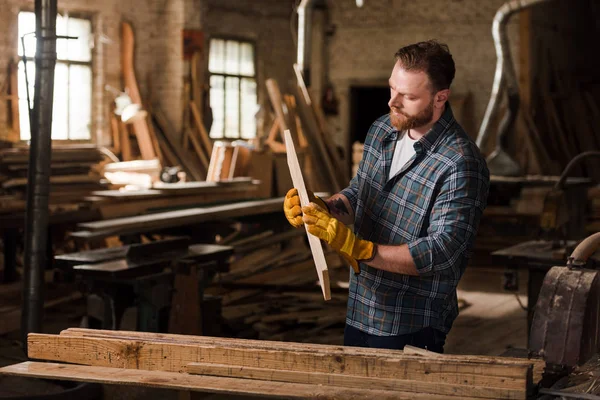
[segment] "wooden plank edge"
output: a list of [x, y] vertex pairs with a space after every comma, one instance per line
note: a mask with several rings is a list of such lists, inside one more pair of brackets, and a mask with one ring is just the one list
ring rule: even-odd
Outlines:
[[[530, 383], [531, 365], [522, 366], [516, 365], [503, 366], [485, 363], [467, 364], [454, 363], [447, 360], [437, 360], [423, 361], [420, 357], [404, 358], [367, 357], [358, 355], [333, 353], [317, 353], [302, 351], [247, 348], [166, 341], [153, 341], [105, 338], [75, 337], [31, 333], [28, 337], [28, 356], [33, 359], [99, 366], [112, 366], [122, 368], [153, 369], [175, 372], [183, 371], [189, 362], [211, 362], [221, 364], [292, 370], [297, 370], [299, 365], [306, 365], [306, 372], [335, 372], [355, 375], [364, 374], [377, 374], [383, 378], [400, 377], [426, 381], [469, 382], [478, 386], [480, 381], [495, 380], [505, 385], [514, 385], [517, 389]], [[148, 360], [148, 354], [173, 354], [168, 359]]]
[[237, 366], [207, 363], [189, 363], [186, 367], [187, 373], [199, 375], [249, 379], [254, 380], [276, 381], [303, 384], [312, 384], [334, 386], [359, 389], [373, 387], [384, 390], [456, 396], [463, 398], [466, 396], [495, 399], [526, 399], [526, 385], [519, 389], [499, 387], [464, 385], [466, 384], [451, 384], [436, 382], [423, 382], [414, 380], [396, 379], [386, 379], [353, 375], [308, 372]]
[[438, 400], [449, 399], [456, 400], [458, 397], [424, 395], [420, 394], [368, 389], [351, 389], [328, 386], [262, 381], [250, 381], [246, 379], [203, 376], [172, 372], [138, 370], [104, 367], [95, 367], [54, 363], [33, 362], [29, 361], [0, 368], [0, 375], [7, 375], [46, 379], [67, 380], [108, 384], [126, 385], [217, 393], [221, 394], [256, 395], [273, 398], [300, 398], [341, 399], [392, 400], [427, 399]]

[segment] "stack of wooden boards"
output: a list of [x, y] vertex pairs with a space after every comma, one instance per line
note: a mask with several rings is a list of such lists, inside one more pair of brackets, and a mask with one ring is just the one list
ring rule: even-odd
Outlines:
[[[101, 152], [95, 145], [55, 145], [52, 149], [50, 179], [50, 194], [49, 203], [51, 208], [76, 209], [92, 191], [105, 189], [107, 185], [92, 168], [104, 158]], [[11, 213], [25, 210], [27, 179], [29, 163], [29, 147], [15, 147], [0, 150], [0, 182], [2, 189], [0, 193], [0, 213]]]
[[291, 398], [386, 399], [525, 399], [532, 388], [533, 361], [501, 357], [439, 355], [426, 352], [419, 354], [406, 354], [402, 351], [378, 349], [353, 348], [313, 344], [292, 343], [119, 331], [99, 331], [73, 328], [62, 331], [60, 335], [30, 334], [28, 338], [28, 356], [33, 359], [45, 360], [54, 362], [27, 362], [2, 368], [0, 373], [43, 378], [148, 386], [183, 390]]
[[[268, 340], [298, 340], [302, 341], [337, 344], [341, 343], [341, 335], [345, 321], [347, 292], [334, 293], [332, 300], [324, 303], [318, 289], [318, 280], [310, 251], [305, 242], [305, 232], [299, 229], [291, 229], [280, 233], [265, 231], [251, 237], [226, 243], [234, 248], [234, 256], [230, 264], [229, 272], [220, 274], [215, 277], [214, 284], [206, 290], [206, 294], [221, 297], [221, 303], [224, 329], [235, 337], [267, 339]], [[336, 252], [330, 250], [325, 253], [328, 266], [339, 279], [332, 282], [333, 289], [340, 288], [338, 282], [348, 282], [348, 270], [345, 263]]]
[[250, 199], [257, 197], [258, 184], [250, 178], [238, 178], [225, 182], [194, 182], [166, 183], [158, 182], [154, 184], [152, 189], [147, 189], [131, 191], [109, 190], [95, 191], [91, 193], [92, 197], [87, 199], [94, 201], [94, 207], [98, 209], [103, 219], [117, 218], [138, 215], [142, 215], [169, 209], [183, 208]]

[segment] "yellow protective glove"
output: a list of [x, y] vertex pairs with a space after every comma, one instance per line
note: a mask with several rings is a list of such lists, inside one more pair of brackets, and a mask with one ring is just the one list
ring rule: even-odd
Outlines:
[[307, 227], [308, 232], [327, 242], [333, 248], [342, 254], [359, 261], [372, 259], [375, 251], [375, 244], [369, 241], [360, 239], [346, 226], [323, 209], [316, 204], [312, 203], [302, 208], [304, 215], [303, 220]]
[[[300, 200], [297, 189], [292, 187], [287, 193], [284, 199], [283, 207], [285, 216], [289, 223], [296, 228], [301, 227], [304, 223], [302, 219], [302, 212]], [[313, 191], [307, 190], [308, 196], [310, 201], [319, 205], [322, 209], [328, 210], [328, 207], [324, 201], [318, 197], [314, 195]]]
[[360, 274], [360, 267], [357, 261], [353, 258], [344, 253], [338, 252], [338, 254], [348, 262], [348, 263], [352, 268], [355, 274], [358, 275]]

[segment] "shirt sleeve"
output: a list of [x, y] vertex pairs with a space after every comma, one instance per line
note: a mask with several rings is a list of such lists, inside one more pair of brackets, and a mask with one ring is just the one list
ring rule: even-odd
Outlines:
[[481, 216], [486, 205], [489, 188], [489, 172], [483, 159], [471, 157], [462, 159], [450, 169], [433, 204], [427, 236], [416, 240], [408, 244], [409, 251], [420, 275], [425, 276], [450, 270], [455, 273], [464, 258], [469, 257]]

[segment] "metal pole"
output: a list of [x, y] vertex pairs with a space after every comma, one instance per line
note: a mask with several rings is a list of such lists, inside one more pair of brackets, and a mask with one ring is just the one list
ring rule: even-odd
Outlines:
[[48, 260], [47, 255], [48, 242], [47, 237], [49, 216], [48, 207], [51, 153], [51, 133], [53, 104], [54, 72], [56, 61], [56, 34], [57, 0], [35, 0], [37, 46], [35, 60], [36, 68], [34, 101], [32, 115], [30, 155], [28, 172], [27, 205], [25, 227], [24, 289], [21, 331], [25, 349], [27, 345], [27, 335], [31, 332], [40, 332], [42, 327], [43, 307], [44, 271]]

